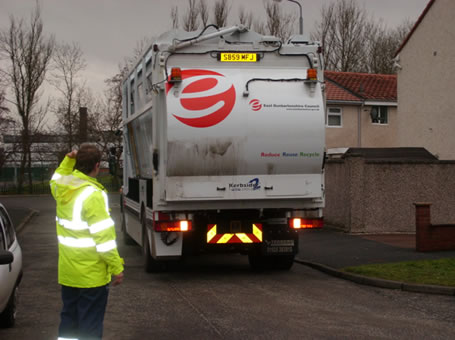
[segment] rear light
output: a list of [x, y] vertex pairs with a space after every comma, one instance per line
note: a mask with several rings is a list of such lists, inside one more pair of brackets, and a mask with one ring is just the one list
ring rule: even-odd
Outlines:
[[308, 69], [307, 72], [307, 79], [310, 80], [317, 80], [317, 69]]
[[154, 230], [158, 232], [170, 232], [172, 231], [177, 232], [190, 231], [192, 228], [192, 222], [187, 220], [183, 220], [179, 221], [158, 221], [154, 222]]
[[182, 72], [180, 68], [176, 67], [175, 67], [171, 69], [171, 73], [169, 81], [171, 83], [181, 82], [182, 80]]
[[185, 221], [181, 221], [179, 222], [180, 230], [181, 231], [188, 231], [189, 229], [189, 221], [183, 220]]
[[295, 229], [303, 229], [322, 228], [323, 226], [323, 219], [321, 218], [290, 218], [289, 220], [289, 224], [290, 228]]

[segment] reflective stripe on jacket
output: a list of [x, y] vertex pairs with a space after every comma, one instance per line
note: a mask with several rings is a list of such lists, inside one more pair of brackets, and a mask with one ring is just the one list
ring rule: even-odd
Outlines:
[[63, 285], [72, 287], [85, 288], [97, 287], [105, 285], [111, 281], [111, 275], [117, 275], [123, 271], [123, 261], [118, 254], [114, 222], [109, 214], [108, 198], [104, 188], [97, 180], [77, 170], [72, 171], [76, 160], [66, 157], [57, 169], [50, 182], [51, 192], [57, 203], [57, 209], [56, 220], [59, 249], [58, 282]]

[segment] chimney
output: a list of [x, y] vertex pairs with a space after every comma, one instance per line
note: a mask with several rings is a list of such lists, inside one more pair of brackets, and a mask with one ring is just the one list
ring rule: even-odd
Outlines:
[[79, 124], [79, 140], [80, 144], [86, 142], [87, 140], [87, 115], [88, 117], [87, 111], [87, 107], [80, 107], [79, 110], [80, 119]]

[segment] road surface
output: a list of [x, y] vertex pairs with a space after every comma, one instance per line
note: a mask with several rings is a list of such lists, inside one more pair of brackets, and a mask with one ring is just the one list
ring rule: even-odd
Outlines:
[[[119, 235], [119, 250], [126, 263], [124, 285], [110, 288], [110, 296], [105, 322], [104, 340], [158, 339], [351, 339], [455, 339], [455, 297], [418, 294], [363, 286], [329, 276], [296, 263], [289, 272], [251, 272], [246, 257], [239, 255], [202, 256], [189, 260], [182, 266], [161, 274], [148, 274], [143, 271], [140, 248], [136, 246], [124, 246]], [[24, 277], [21, 287], [16, 328], [0, 330], [0, 340], [45, 340], [56, 339], [61, 305], [60, 288], [57, 282], [57, 243], [55, 233], [55, 207], [52, 198], [45, 196], [0, 198], [7, 208], [16, 209], [27, 207], [40, 210], [40, 214], [32, 219], [19, 235], [24, 261]], [[119, 222], [118, 195], [112, 198], [113, 217]]]

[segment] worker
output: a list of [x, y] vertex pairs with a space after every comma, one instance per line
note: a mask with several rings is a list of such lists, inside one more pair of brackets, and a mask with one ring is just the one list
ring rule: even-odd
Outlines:
[[61, 292], [63, 305], [59, 329], [59, 340], [72, 339], [101, 339], [103, 332], [103, 324], [107, 301], [110, 281], [114, 287], [123, 282], [123, 260], [119, 255], [116, 244], [116, 235], [113, 221], [110, 215], [106, 190], [96, 179], [100, 168], [101, 154], [95, 145], [85, 143], [80, 146], [79, 151], [73, 151], [67, 154], [50, 181], [51, 191], [57, 206], [56, 218], [59, 256], [58, 267], [58, 281], [62, 288]]

